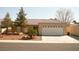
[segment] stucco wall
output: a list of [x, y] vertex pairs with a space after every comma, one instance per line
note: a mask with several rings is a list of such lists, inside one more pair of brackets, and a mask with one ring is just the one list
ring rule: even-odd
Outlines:
[[72, 25], [72, 29], [73, 29], [71, 33], [71, 35], [75, 35], [79, 36], [79, 25], [77, 24], [73, 26]]
[[79, 36], [79, 24], [69, 24], [71, 25], [66, 28], [66, 32], [70, 32], [70, 35], [74, 35]]

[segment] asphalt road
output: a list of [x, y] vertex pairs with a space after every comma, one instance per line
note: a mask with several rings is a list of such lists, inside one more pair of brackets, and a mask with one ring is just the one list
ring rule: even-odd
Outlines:
[[0, 51], [79, 51], [79, 43], [1, 43], [0, 41]]

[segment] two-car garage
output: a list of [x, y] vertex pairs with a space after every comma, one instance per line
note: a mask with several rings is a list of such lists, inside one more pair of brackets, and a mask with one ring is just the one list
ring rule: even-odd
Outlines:
[[58, 24], [50, 23], [43, 23], [45, 24], [40, 24], [39, 27], [39, 31], [40, 35], [48, 36], [52, 35], [50, 36], [55, 35], [64, 35], [64, 28], [63, 24], [59, 23]]
[[42, 28], [42, 35], [64, 35], [64, 33], [63, 28]]

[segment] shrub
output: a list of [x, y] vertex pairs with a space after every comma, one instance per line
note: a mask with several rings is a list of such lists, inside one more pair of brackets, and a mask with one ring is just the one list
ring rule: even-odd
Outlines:
[[29, 35], [31, 39], [32, 37], [33, 36], [37, 35], [37, 29], [36, 31], [33, 27], [29, 27], [28, 31], [28, 35]]

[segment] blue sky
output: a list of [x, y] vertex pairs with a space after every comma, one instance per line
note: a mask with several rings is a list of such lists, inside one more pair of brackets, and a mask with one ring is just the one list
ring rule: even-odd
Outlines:
[[[43, 18], [47, 19], [51, 18], [55, 18], [56, 12], [60, 7], [24, 7], [24, 10], [26, 14], [27, 12], [27, 16], [25, 17], [30, 18], [32, 18], [37, 19], [35, 18], [39, 19], [43, 19], [41, 18], [45, 19]], [[12, 17], [12, 20], [15, 20], [17, 16], [17, 12], [18, 13], [20, 8], [18, 7], [0, 7], [0, 19], [3, 19], [7, 12], [11, 13], [10, 14], [11, 19]], [[72, 8], [68, 7], [68, 9], [71, 9], [74, 15], [75, 20], [79, 21], [79, 8], [77, 7], [70, 7]]]

